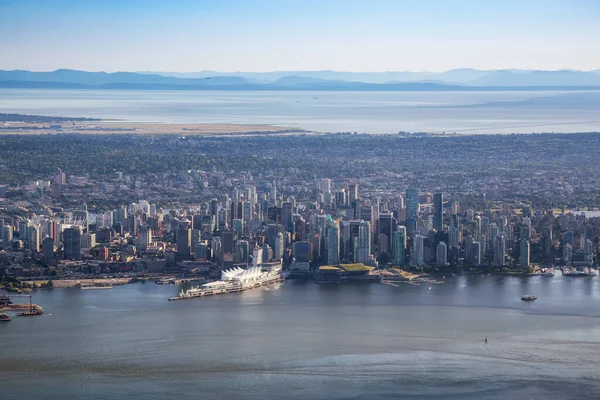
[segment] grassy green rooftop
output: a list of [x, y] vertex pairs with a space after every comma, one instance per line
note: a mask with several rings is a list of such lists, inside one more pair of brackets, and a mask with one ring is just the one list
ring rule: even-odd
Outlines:
[[340, 271], [344, 270], [348, 272], [369, 271], [373, 269], [373, 267], [366, 266], [361, 263], [353, 263], [351, 264], [342, 264], [330, 265], [320, 266], [320, 271]]

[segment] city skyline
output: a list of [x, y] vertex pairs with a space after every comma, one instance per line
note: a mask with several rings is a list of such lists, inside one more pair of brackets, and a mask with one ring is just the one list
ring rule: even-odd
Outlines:
[[43, 71], [67, 68], [94, 71], [143, 71], [192, 72], [211, 70], [226, 72], [245, 71], [251, 72], [291, 70], [386, 71], [428, 71], [437, 72], [466, 67], [490, 70], [511, 68], [554, 70], [568, 69], [593, 70], [600, 68], [600, 55], [593, 52], [600, 30], [597, 20], [600, 15], [600, 4], [589, 0], [579, 0], [567, 3], [558, 1], [488, 2], [484, 4], [466, 0], [450, 2], [334, 1], [325, 2], [303, 1], [276, 2], [264, 0], [248, 3], [232, 0], [219, 2], [201, 1], [152, 2], [150, 6], [137, 1], [80, 2], [74, 5], [65, 1], [42, 2], [37, 0], [19, 2], [0, 0], [0, 47], [3, 53], [0, 69], [24, 69]]

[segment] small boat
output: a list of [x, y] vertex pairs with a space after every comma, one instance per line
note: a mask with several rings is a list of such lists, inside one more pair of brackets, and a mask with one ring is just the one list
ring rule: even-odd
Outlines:
[[533, 295], [523, 295], [521, 298], [521, 300], [526, 301], [533, 301], [537, 299], [537, 297]]
[[428, 289], [428, 290], [432, 290], [432, 289], [431, 285]]
[[0, 322], [7, 322], [11, 320], [10, 316], [9, 315], [4, 313], [0, 313]]

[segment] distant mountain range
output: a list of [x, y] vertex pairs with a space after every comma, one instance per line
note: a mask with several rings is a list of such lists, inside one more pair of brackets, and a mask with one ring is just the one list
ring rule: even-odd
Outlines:
[[551, 90], [559, 88], [564, 89], [600, 89], [600, 70], [590, 71], [563, 70], [557, 71], [527, 70], [498, 70], [456, 69], [440, 73], [426, 72], [359, 72], [313, 71], [244, 72], [224, 73], [213, 71], [203, 71], [195, 73], [137, 72], [92, 72], [64, 69], [48, 72], [36, 72], [20, 70], [4, 71], [0, 70], [0, 87], [8, 88], [123, 89], [153, 89], [222, 90], [317, 90], [326, 91], [359, 90], [395, 91], [406, 90], [469, 90]]

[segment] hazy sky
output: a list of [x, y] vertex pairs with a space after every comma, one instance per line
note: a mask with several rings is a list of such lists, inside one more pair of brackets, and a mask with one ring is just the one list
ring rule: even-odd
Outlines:
[[514, 68], [541, 69], [600, 69], [600, 0], [246, 0], [68, 0], [0, 0], [0, 69], [26, 69], [39, 71], [67, 68], [95, 71], [172, 71], [187, 72], [205, 70], [232, 71], [314, 70], [326, 69], [349, 71], [439, 71], [464, 67], [487, 69]]

